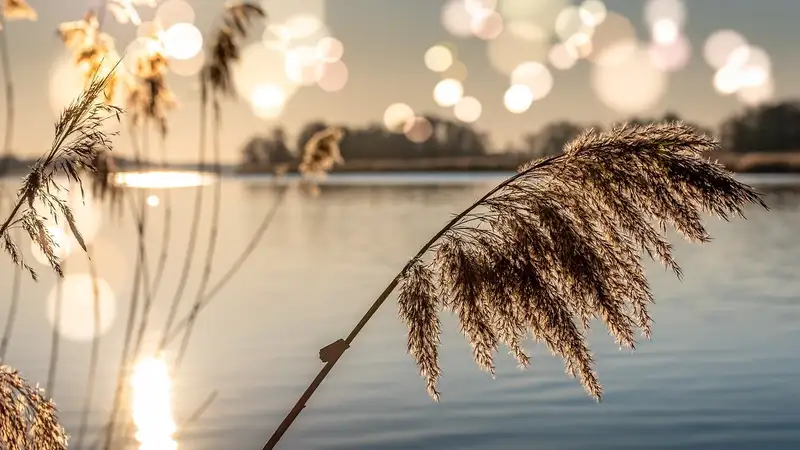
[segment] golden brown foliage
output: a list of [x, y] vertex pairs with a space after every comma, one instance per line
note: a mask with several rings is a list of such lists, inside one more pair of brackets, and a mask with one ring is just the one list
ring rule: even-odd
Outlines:
[[225, 13], [223, 17], [223, 23], [212, 42], [209, 61], [203, 69], [201, 76], [204, 85], [209, 87], [214, 91], [225, 94], [233, 94], [233, 86], [231, 78], [231, 65], [240, 58], [240, 39], [247, 38], [248, 26], [252, 20], [266, 17], [264, 10], [257, 4], [246, 2], [227, 3]]
[[38, 16], [35, 10], [24, 0], [3, 0], [3, 13], [6, 20], [29, 20], [33, 21], [37, 20]]
[[15, 449], [59, 450], [67, 448], [67, 437], [65, 431], [58, 421], [56, 415], [57, 411], [53, 402], [42, 396], [39, 389], [31, 387], [14, 369], [4, 365], [0, 365], [0, 447], [4, 448]]
[[[407, 267], [403, 274], [398, 298], [401, 317], [409, 326], [408, 351], [415, 358], [433, 399], [440, 398], [435, 386], [441, 372], [438, 357], [440, 326], [438, 313], [445, 309], [454, 313], [481, 369], [494, 373], [494, 356], [499, 344], [505, 344], [523, 367], [530, 362], [522, 344], [528, 335], [546, 344], [552, 353], [564, 359], [567, 372], [578, 378], [588, 393], [599, 400], [603, 394], [584, 335], [593, 320], [600, 318], [620, 346], [634, 348], [636, 328], [649, 338], [651, 322], [647, 306], [654, 301], [641, 262], [642, 250], [681, 276], [665, 235], [668, 223], [691, 242], [709, 241], [700, 213], [712, 213], [725, 220], [742, 214], [745, 204], [753, 203], [767, 208], [753, 188], [737, 181], [723, 167], [704, 158], [702, 153], [717, 149], [718, 143], [678, 122], [643, 126], [619, 126], [603, 134], [589, 130], [567, 145], [563, 155], [531, 162], [454, 219]], [[422, 258], [429, 247], [435, 256], [426, 263]]]
[[[111, 64], [120, 59], [115, 48], [114, 39], [109, 35], [100, 31], [100, 25], [96, 13], [90, 9], [81, 20], [63, 23], [59, 25], [58, 30], [59, 35], [67, 48], [73, 51], [74, 62], [84, 75], [86, 84], [90, 83], [96, 74], [114, 74]], [[112, 75], [107, 81], [105, 91], [106, 102], [109, 103], [113, 100], [117, 85], [117, 75]]]
[[132, 116], [133, 125], [139, 125], [143, 119], [151, 120], [158, 124], [162, 135], [166, 135], [168, 130], [167, 113], [178, 105], [175, 96], [166, 83], [166, 77], [168, 66], [168, 61], [157, 41], [153, 38], [153, 45], [137, 56], [134, 76], [128, 79], [128, 91], [126, 108]]
[[335, 164], [344, 164], [339, 145], [344, 136], [344, 132], [342, 128], [336, 127], [329, 127], [312, 135], [305, 145], [302, 160], [299, 166], [300, 173], [305, 177], [314, 178], [318, 178], [323, 176], [332, 169]]
[[121, 112], [117, 107], [107, 105], [99, 100], [113, 75], [113, 71], [102, 77], [95, 77], [81, 95], [66, 108], [55, 125], [55, 135], [50, 150], [34, 163], [29, 174], [25, 176], [18, 192], [15, 207], [0, 228], [0, 240], [14, 263], [22, 266], [36, 279], [36, 273], [24, 260], [21, 253], [11, 237], [10, 230], [20, 226], [39, 247], [57, 273], [63, 276], [52, 238], [47, 229], [46, 218], [38, 212], [35, 203], [40, 201], [55, 220], [62, 218], [82, 248], [86, 248], [71, 211], [65, 201], [56, 194], [65, 190], [55, 178], [64, 175], [68, 181], [77, 182], [83, 192], [80, 176], [81, 172], [93, 172], [96, 168], [99, 153], [112, 150], [112, 145], [103, 127], [103, 122], [112, 117], [119, 119]]

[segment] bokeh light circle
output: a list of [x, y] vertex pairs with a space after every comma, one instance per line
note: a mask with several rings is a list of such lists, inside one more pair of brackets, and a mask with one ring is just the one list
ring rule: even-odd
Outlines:
[[169, 70], [177, 75], [185, 77], [192, 77], [197, 75], [201, 70], [206, 60], [205, 50], [201, 49], [197, 54], [190, 58], [186, 59], [179, 59], [169, 58]]
[[557, 43], [553, 45], [548, 53], [548, 59], [550, 64], [555, 68], [559, 70], [567, 70], [575, 66], [577, 58], [564, 43]]
[[497, 38], [504, 30], [504, 22], [502, 16], [495, 11], [492, 11], [487, 13], [473, 16], [470, 24], [470, 28], [473, 35], [483, 40], [492, 40]]
[[189, 59], [197, 55], [203, 48], [203, 36], [199, 29], [190, 23], [182, 22], [171, 25], [163, 34], [162, 39], [165, 52], [171, 58], [182, 60]]
[[333, 37], [323, 37], [318, 42], [316, 46], [317, 56], [321, 61], [331, 63], [341, 60], [344, 54], [344, 46], [341, 41]]
[[325, 63], [321, 66], [320, 71], [321, 74], [316, 84], [325, 92], [336, 92], [345, 88], [349, 78], [349, 71], [347, 65], [342, 61], [338, 61], [331, 63]]
[[193, 7], [186, 0], [166, 0], [157, 8], [155, 15], [154, 22], [158, 24], [161, 29], [167, 29], [174, 24], [183, 22], [192, 24], [195, 20], [195, 12]]
[[542, 99], [550, 93], [553, 87], [554, 79], [548, 68], [543, 64], [536, 62], [526, 62], [517, 66], [511, 75], [511, 85], [523, 85], [527, 87], [532, 95], [532, 100], [535, 101]]
[[284, 55], [281, 51], [269, 49], [258, 41], [247, 46], [242, 50], [240, 58], [231, 68], [234, 85], [238, 94], [244, 99], [250, 101], [254, 91], [258, 86], [269, 84], [277, 86], [284, 92], [287, 101], [294, 95], [298, 88], [298, 84], [291, 81], [286, 75]]
[[[114, 293], [108, 282], [101, 278], [92, 279], [89, 274], [66, 274], [59, 284], [54, 285], [47, 298], [46, 314], [51, 326], [55, 327], [63, 338], [75, 341], [88, 341], [106, 334], [110, 329], [116, 318], [116, 301]], [[97, 289], [97, 303], [99, 307], [98, 322], [99, 327], [95, 330], [95, 282]], [[55, 316], [60, 316], [57, 324]], [[99, 331], [99, 336], [94, 332]]]
[[383, 123], [387, 130], [394, 132], [403, 132], [404, 125], [415, 117], [414, 111], [410, 106], [404, 103], [393, 103], [386, 108], [383, 115]]
[[473, 17], [467, 9], [464, 0], [448, 0], [443, 6], [441, 12], [441, 24], [447, 32], [456, 37], [465, 38], [472, 35], [472, 23]]
[[430, 139], [433, 133], [433, 127], [429, 120], [423, 117], [414, 117], [408, 121], [407, 121], [403, 129], [404, 135], [412, 142], [421, 144]]
[[661, 70], [671, 72], [676, 72], [685, 68], [688, 64], [691, 58], [692, 51], [690, 41], [683, 35], [679, 35], [674, 42], [667, 44], [662, 44], [652, 43], [649, 47], [649, 53], [654, 66]]
[[511, 32], [507, 27], [497, 38], [487, 42], [486, 48], [487, 54], [492, 67], [502, 74], [509, 75], [519, 65], [527, 61], [542, 61], [546, 60], [549, 47], [549, 43], [547, 40], [537, 41], [526, 40]]
[[608, 12], [606, 5], [602, 0], [585, 0], [579, 7], [579, 14], [584, 23], [590, 26], [595, 27], [604, 21]]
[[454, 56], [451, 50], [447, 47], [443, 45], [434, 45], [426, 50], [424, 57], [425, 66], [430, 70], [434, 72], [442, 72], [448, 69], [454, 63]]
[[[637, 48], [631, 56], [627, 56], [622, 63], [607, 67], [597, 65], [592, 67], [591, 78], [591, 83], [600, 100], [609, 108], [620, 113], [632, 114], [644, 112], [655, 106], [661, 99], [667, 90], [668, 78], [665, 72], [657, 68], [652, 62], [648, 52], [641, 48]], [[614, 46], [609, 49], [609, 56], [616, 58], [613, 51], [630, 52], [623, 44], [617, 50]]]
[[463, 96], [454, 107], [454, 115], [459, 120], [466, 123], [472, 123], [476, 121], [480, 118], [482, 111], [482, 104], [477, 98], [470, 96]]
[[592, 52], [587, 58], [596, 64], [603, 66], [612, 66], [624, 63], [626, 59], [632, 56], [638, 47], [635, 28], [627, 18], [615, 12], [609, 12], [603, 22], [596, 28], [591, 40]]
[[528, 110], [534, 101], [534, 96], [530, 89], [524, 85], [513, 85], [508, 88], [504, 94], [503, 100], [505, 108], [512, 113], [519, 114]]
[[729, 29], [717, 30], [709, 36], [704, 43], [703, 54], [705, 60], [713, 69], [719, 69], [725, 65], [733, 52], [738, 48], [749, 45], [747, 39], [737, 32]]
[[433, 95], [434, 100], [439, 106], [446, 107], [451, 107], [458, 103], [458, 101], [462, 98], [464, 90], [461, 82], [455, 79], [449, 78], [438, 82], [434, 88]]

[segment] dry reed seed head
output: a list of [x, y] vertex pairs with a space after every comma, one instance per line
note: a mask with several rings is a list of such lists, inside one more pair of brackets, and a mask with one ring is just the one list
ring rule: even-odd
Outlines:
[[5, 365], [0, 365], [0, 447], [11, 449], [21, 449], [62, 450], [67, 448], [67, 436], [57, 417], [57, 410], [53, 402], [43, 396], [39, 389], [28, 384], [15, 369]]
[[206, 64], [201, 73], [201, 80], [204, 86], [206, 85], [219, 94], [234, 95], [231, 73], [231, 65], [240, 58], [240, 40], [247, 38], [249, 26], [253, 20], [266, 18], [266, 14], [260, 5], [247, 2], [233, 2], [227, 4], [223, 18], [223, 24], [218, 31], [210, 46], [210, 61]]
[[138, 26], [142, 23], [139, 14], [135, 7], [139, 5], [145, 5], [151, 7], [157, 7], [157, 0], [109, 0], [106, 5], [107, 10], [112, 13], [117, 22], [124, 24], [131, 23]]
[[344, 164], [339, 145], [344, 136], [344, 130], [338, 127], [328, 127], [326, 129], [316, 132], [308, 141], [305, 145], [301, 162], [299, 166], [299, 170], [303, 177], [309, 179], [321, 178], [332, 169], [335, 164]]
[[3, 13], [6, 20], [26, 20], [35, 21], [39, 18], [37, 12], [28, 4], [26, 0], [3, 0]]
[[75, 223], [75, 219], [68, 205], [57, 194], [67, 190], [56, 181], [56, 176], [65, 176], [68, 181], [77, 183], [83, 195], [82, 173], [95, 171], [99, 160], [98, 153], [112, 150], [112, 143], [103, 128], [104, 121], [113, 117], [118, 120], [122, 110], [101, 101], [101, 97], [113, 76], [113, 68], [111, 73], [101, 76], [95, 76], [83, 93], [66, 108], [55, 125], [55, 136], [50, 150], [35, 162], [18, 191], [19, 208], [15, 209], [16, 215], [7, 219], [8, 227], [3, 230], [4, 247], [16, 262], [22, 264], [35, 278], [35, 274], [22, 260], [8, 234], [11, 226], [20, 226], [38, 246], [58, 275], [63, 276], [54, 247], [54, 243], [46, 225], [47, 220], [37, 209], [35, 202], [41, 202], [57, 223], [59, 219], [63, 220], [80, 246], [86, 251], [86, 245]]
[[166, 56], [158, 48], [154, 47], [138, 55], [136, 69], [134, 75], [127, 80], [127, 108], [130, 113], [134, 125], [139, 125], [143, 119], [152, 120], [158, 124], [162, 135], [166, 135], [168, 131], [167, 113], [177, 106], [177, 99], [167, 84], [166, 79], [168, 64]]
[[[431, 249], [436, 249], [434, 262], [426, 266], [425, 279], [433, 280], [432, 285], [420, 281], [419, 260], [409, 264], [400, 283], [401, 316], [409, 327], [409, 350], [425, 375], [428, 367], [439, 367], [436, 353], [423, 351], [439, 340], [438, 320], [428, 314], [412, 313], [412, 305], [429, 304], [432, 298], [442, 298], [444, 308], [454, 312], [481, 369], [493, 371], [493, 356], [499, 342], [507, 345], [522, 366], [529, 361], [520, 344], [529, 333], [564, 360], [567, 373], [577, 377], [590, 395], [600, 400], [602, 392], [584, 334], [594, 319], [600, 319], [620, 346], [634, 348], [637, 328], [648, 338], [652, 321], [647, 308], [654, 301], [640, 257], [643, 251], [680, 275], [680, 269], [671, 254], [672, 248], [664, 236], [668, 223], [692, 242], [705, 242], [709, 239], [701, 220], [701, 213], [713, 213], [724, 219], [741, 215], [748, 203], [766, 207], [757, 192], [702, 155], [719, 147], [715, 141], [678, 122], [637, 126], [621, 125], [601, 134], [590, 129], [565, 146], [565, 154], [531, 162], [460, 216]], [[426, 375], [430, 388], [435, 379]]]

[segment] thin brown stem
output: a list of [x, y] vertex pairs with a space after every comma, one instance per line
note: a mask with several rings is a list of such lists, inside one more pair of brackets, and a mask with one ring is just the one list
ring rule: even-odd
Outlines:
[[202, 301], [207, 289], [212, 269], [219, 230], [222, 192], [220, 142], [221, 112], [221, 107], [218, 97], [214, 94], [213, 109], [212, 144], [214, 173], [216, 177], [212, 206], [212, 214], [208, 245], [201, 279], [193, 305], [191, 309], [190, 318], [178, 353], [175, 361], [174, 372], [178, 371], [186, 352], [191, 335]]
[[429, 240], [405, 266], [383, 291], [356, 325], [344, 341], [346, 345], [342, 351], [336, 353], [324, 366], [283, 420], [268, 441], [261, 450], [272, 450], [302, 411], [313, 394], [353, 341], [389, 296], [414, 261], [420, 258], [449, 230], [468, 214], [486, 200], [508, 184], [525, 175], [552, 163], [563, 156], [555, 156], [543, 160], [524, 171], [518, 173], [502, 182], [466, 209], [457, 215]]
[[[169, 189], [165, 189], [163, 194], [164, 202], [164, 209], [163, 232], [162, 236], [161, 249], [153, 279], [150, 289], [150, 294], [153, 299], [157, 298], [157, 294], [166, 268], [170, 244], [171, 232], [172, 210], [171, 199], [171, 193]], [[160, 140], [160, 151], [162, 168], [165, 168], [167, 163], [166, 154], [166, 137], [162, 134]]]
[[92, 284], [93, 306], [93, 339], [90, 353], [86, 392], [84, 399], [84, 403], [81, 414], [81, 420], [75, 444], [76, 448], [81, 448], [87, 429], [88, 421], [88, 416], [90, 411], [94, 396], [101, 338], [101, 316], [97, 267], [92, 257], [94, 248], [90, 247], [87, 250], [89, 269]]
[[3, 334], [2, 341], [0, 341], [0, 361], [5, 362], [7, 352], [12, 334], [14, 322], [15, 322], [18, 310], [21, 288], [22, 271], [20, 267], [16, 265], [12, 282], [12, 289], [10, 303], [6, 323]]
[[[175, 295], [172, 300], [166, 323], [164, 327], [163, 334], [158, 346], [157, 352], [160, 353], [166, 345], [167, 337], [176, 317], [181, 298], [186, 287], [196, 244], [199, 227], [204, 187], [201, 183], [196, 189], [193, 217], [189, 235], [189, 242]], [[200, 116], [199, 141], [199, 172], [205, 171], [205, 160], [207, 115], [208, 99], [207, 86], [201, 78], [201, 93]]]
[[209, 289], [197, 309], [177, 323], [167, 336], [162, 349], [168, 345], [188, 326], [193, 314], [196, 315], [209, 305], [210, 303], [222, 289], [239, 271], [252, 253], [257, 248], [260, 241], [272, 222], [278, 210], [288, 191], [288, 187], [284, 186], [280, 190], [277, 198], [270, 209], [265, 215], [261, 223], [243, 250], [225, 273], [220, 278], [217, 283]]
[[205, 400], [193, 413], [184, 423], [179, 426], [177, 431], [174, 436], [175, 439], [177, 439], [191, 427], [210, 407], [213, 403], [218, 395], [218, 391], [214, 390]]
[[[48, 372], [45, 391], [50, 398], [54, 398], [54, 387], [56, 379], [57, 367], [60, 349], [60, 338], [63, 303], [63, 279], [57, 276], [54, 318], [53, 328], [51, 336], [51, 348]], [[64, 266], [62, 263], [62, 271]]]

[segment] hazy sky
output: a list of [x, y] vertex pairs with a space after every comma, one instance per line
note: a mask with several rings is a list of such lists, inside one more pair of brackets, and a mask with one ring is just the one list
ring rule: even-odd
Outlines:
[[[417, 110], [452, 117], [451, 110], [438, 107], [432, 100], [431, 91], [440, 76], [425, 69], [422, 56], [428, 47], [442, 41], [454, 42], [470, 72], [464, 88], [483, 102], [483, 114], [474, 126], [490, 133], [499, 147], [526, 131], [534, 131], [548, 121], [559, 119], [604, 123], [624, 117], [603, 106], [590, 86], [588, 63], [582, 62], [568, 72], [555, 72], [555, 87], [549, 96], [519, 116], [505, 111], [502, 102], [503, 93], [508, 86], [508, 78], [494, 70], [488, 62], [484, 40], [452, 38], [440, 24], [440, 10], [445, 0], [327, 0], [327, 24], [333, 35], [343, 42], [350, 78], [344, 90], [334, 93], [326, 93], [315, 87], [301, 89], [293, 98], [278, 121], [266, 123], [252, 116], [243, 101], [227, 107], [223, 140], [226, 144], [226, 160], [235, 160], [243, 143], [255, 132], [263, 131], [279, 123], [292, 133], [304, 122], [315, 119], [358, 124], [380, 120], [386, 107], [393, 102], [405, 102]], [[793, 0], [687, 0], [689, 17], [684, 31], [692, 43], [694, 52], [690, 66], [671, 77], [668, 93], [650, 114], [658, 114], [667, 109], [676, 110], [688, 119], [712, 125], [741, 107], [734, 98], [717, 95], [711, 85], [712, 70], [702, 59], [702, 43], [708, 35], [721, 28], [731, 28], [740, 32], [753, 44], [766, 48], [773, 60], [773, 72], [779, 98], [796, 97], [800, 92], [797, 76], [800, 60], [796, 50], [800, 37], [797, 19], [800, 15], [800, 2]], [[8, 24], [14, 80], [17, 90], [18, 125], [15, 141], [18, 152], [28, 155], [40, 154], [46, 149], [52, 136], [52, 126], [55, 116], [48, 104], [48, 89], [52, 62], [65, 51], [54, 32], [59, 22], [79, 19], [88, 7], [97, 7], [99, 0], [28, 0], [39, 12], [38, 22], [13, 22]], [[174, 161], [190, 160], [196, 152], [196, 96], [186, 78], [174, 77], [173, 86], [181, 101], [182, 108], [173, 114], [169, 153]], [[639, 28], [640, 38], [647, 34], [643, 17], [643, 0], [607, 0], [608, 8], [629, 18]], [[203, 31], [211, 28], [224, 3], [220, 0], [189, 0], [197, 12], [196, 25]], [[118, 47], [122, 48], [135, 36], [133, 25], [119, 25], [108, 19], [107, 30], [118, 39]], [[118, 146], [120, 153], [128, 153], [126, 138], [120, 137]], [[153, 10], [144, 7], [141, 12], [145, 20], [153, 15]], [[301, 4], [306, 0], [266, 0], [270, 2], [296, 2]]]

